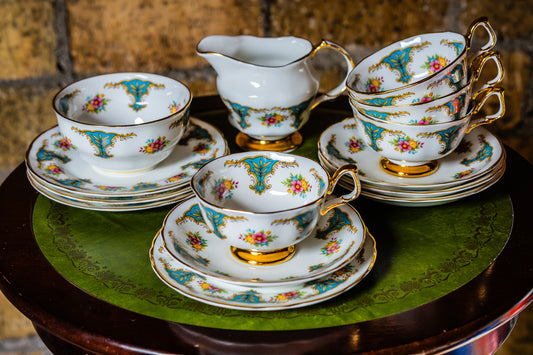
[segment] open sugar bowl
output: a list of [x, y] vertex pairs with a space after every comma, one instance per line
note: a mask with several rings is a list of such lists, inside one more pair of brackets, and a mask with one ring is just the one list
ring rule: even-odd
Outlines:
[[496, 42], [496, 35], [486, 18], [482, 17], [474, 21], [470, 26], [466, 35], [451, 32], [429, 33], [411, 37], [394, 43], [380, 50], [360, 61], [350, 73], [347, 79], [347, 86], [350, 97], [354, 100], [364, 102], [368, 104], [380, 106], [406, 104], [423, 101], [430, 96], [441, 96], [458, 90], [467, 83], [469, 68], [466, 56], [470, 54], [472, 37], [477, 28], [484, 28], [489, 36], [488, 40], [475, 55], [479, 55], [492, 49]]
[[440, 159], [446, 156], [456, 149], [464, 136], [477, 126], [488, 124], [502, 117], [505, 113], [504, 91], [500, 88], [487, 88], [475, 95], [474, 100], [484, 102], [494, 95], [499, 102], [499, 108], [496, 113], [485, 115], [476, 110], [472, 110], [468, 115], [458, 120], [428, 125], [417, 125], [388, 122], [367, 116], [355, 109], [354, 114], [357, 129], [365, 143], [375, 151], [382, 156], [380, 166], [387, 172], [394, 175], [404, 177], [417, 177], [424, 176], [434, 173], [438, 168]]
[[101, 173], [127, 173], [144, 171], [154, 167], [170, 154], [188, 126], [189, 108], [192, 98], [190, 90], [179, 81], [159, 75], [142, 73], [115, 73], [91, 77], [73, 83], [60, 90], [52, 100], [61, 133], [68, 144], [75, 148], [81, 158]]
[[499, 53], [490, 51], [481, 55], [479, 59], [483, 64], [491, 59], [496, 64], [497, 74], [493, 79], [481, 85], [478, 80], [480, 76], [481, 67], [471, 75], [468, 83], [459, 90], [444, 96], [427, 101], [410, 104], [401, 105], [379, 106], [370, 105], [365, 103], [359, 102], [351, 98], [349, 100], [352, 110], [358, 110], [368, 116], [381, 120], [398, 123], [424, 125], [447, 122], [457, 120], [467, 115], [468, 111], [480, 111], [486, 100], [486, 95], [476, 95], [485, 89], [500, 83], [503, 78], [503, 67], [499, 57]]
[[[204, 165], [192, 178], [191, 185], [198, 202], [203, 219], [212, 232], [227, 243], [236, 258], [253, 265], [270, 265], [285, 261], [292, 257], [295, 251], [295, 245], [310, 235], [314, 229], [320, 217], [333, 208], [355, 199], [360, 194], [360, 187], [357, 175], [357, 166], [350, 164], [339, 168], [331, 178], [319, 163], [305, 157], [268, 151], [259, 151], [233, 154], [216, 159]], [[339, 197], [331, 195], [339, 179], [347, 174], [354, 180], [354, 189], [347, 194]]]

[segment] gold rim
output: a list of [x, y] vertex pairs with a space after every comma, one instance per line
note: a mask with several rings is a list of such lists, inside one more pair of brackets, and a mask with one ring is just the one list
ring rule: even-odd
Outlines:
[[385, 158], [381, 158], [380, 163], [381, 168], [388, 173], [396, 176], [405, 177], [420, 177], [429, 175], [433, 173], [437, 170], [439, 165], [438, 161], [433, 160], [421, 165], [411, 166], [404, 165], [393, 163], [389, 159]]
[[236, 137], [235, 141], [238, 146], [242, 149], [246, 151], [264, 151], [289, 152], [297, 148], [303, 143], [303, 139], [302, 135], [298, 131], [282, 139], [273, 141], [254, 139], [241, 132], [239, 132]]
[[274, 265], [282, 263], [292, 258], [295, 252], [295, 248], [293, 244], [291, 246], [270, 251], [263, 252], [255, 250], [242, 249], [237, 247], [231, 246], [231, 251], [232, 255], [240, 261], [249, 264], [254, 265]]

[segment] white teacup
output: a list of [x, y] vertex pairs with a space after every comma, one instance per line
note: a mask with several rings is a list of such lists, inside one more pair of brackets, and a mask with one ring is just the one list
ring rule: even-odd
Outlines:
[[172, 151], [188, 126], [189, 108], [192, 98], [191, 91], [179, 81], [159, 75], [143, 73], [115, 73], [96, 76], [75, 82], [60, 90], [52, 100], [61, 133], [79, 153], [79, 157], [100, 172], [107, 173], [127, 173], [143, 171], [152, 168], [167, 157]]
[[[481, 100], [486, 97], [480, 93], [494, 85], [487, 83], [481, 86], [484, 89], [474, 92], [474, 89], [480, 86], [478, 81], [480, 73], [479, 70], [470, 76], [470, 80], [464, 87], [459, 90], [444, 96], [429, 101], [411, 104], [386, 106], [378, 106], [370, 105], [356, 101], [351, 98], [349, 99], [352, 110], [357, 110], [366, 115], [374, 118], [386, 121], [407, 124], [427, 125], [452, 121], [459, 119], [467, 115], [469, 110], [480, 111], [486, 100]], [[503, 67], [499, 58], [499, 54], [495, 52], [488, 52], [482, 55], [485, 61], [492, 60], [496, 63], [497, 68], [496, 83], [500, 83], [503, 78]], [[470, 100], [475, 96], [477, 100]]]
[[[268, 151], [259, 151], [233, 154], [216, 159], [206, 164], [192, 177], [191, 184], [193, 191], [197, 197], [203, 219], [210, 229], [221, 239], [225, 239], [235, 256], [244, 261], [254, 264], [271, 264], [286, 260], [294, 254], [294, 245], [309, 236], [315, 227], [319, 217], [331, 209], [356, 198], [360, 192], [356, 166], [352, 164], [339, 168], [331, 178], [319, 163], [305, 157]], [[354, 181], [354, 190], [341, 197], [330, 196], [339, 179], [347, 173]]]
[[381, 167], [386, 171], [397, 176], [412, 177], [429, 175], [437, 170], [439, 160], [452, 152], [459, 144], [464, 136], [474, 128], [478, 126], [488, 124], [502, 117], [505, 113], [504, 91], [500, 88], [487, 88], [475, 96], [474, 100], [485, 101], [495, 95], [499, 102], [499, 108], [496, 113], [488, 115], [482, 115], [476, 110], [471, 111], [468, 115], [458, 120], [430, 125], [415, 125], [389, 122], [366, 116], [358, 111], [354, 111], [356, 126], [365, 143], [383, 157], [381, 161]]
[[451, 32], [433, 33], [424, 34], [408, 38], [394, 43], [367, 57], [357, 64], [348, 76], [347, 81], [348, 92], [352, 99], [374, 105], [380, 106], [406, 104], [423, 101], [429, 94], [442, 96], [458, 90], [468, 82], [468, 72], [476, 69], [468, 67], [467, 56], [470, 52], [472, 36], [476, 29], [480, 27], [484, 28], [489, 35], [489, 39], [481, 48], [477, 54], [481, 54], [493, 48], [496, 42], [496, 35], [486, 18], [482, 17], [474, 21], [470, 26], [466, 35]]

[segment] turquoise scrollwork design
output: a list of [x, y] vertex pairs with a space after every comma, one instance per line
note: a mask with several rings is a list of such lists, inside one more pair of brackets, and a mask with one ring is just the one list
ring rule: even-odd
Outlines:
[[38, 167], [41, 168], [41, 163], [44, 161], [48, 161], [52, 160], [57, 159], [64, 163], [68, 163], [71, 159], [65, 156], [61, 156], [57, 154], [52, 151], [46, 150], [45, 147], [47, 144], [47, 140], [44, 140], [43, 143], [42, 147], [40, 148], [36, 154], [37, 159], [38, 163]]
[[200, 208], [198, 204], [193, 204], [183, 215], [182, 217], [176, 219], [176, 224], [178, 224], [187, 219], [192, 219], [195, 223], [199, 224], [203, 224], [205, 223], [203, 218], [201, 212]]
[[396, 81], [403, 83], [409, 83], [409, 82], [413, 75], [414, 74], [407, 71], [407, 65], [412, 61], [411, 54], [413, 50], [422, 48], [430, 44], [429, 42], [425, 42], [418, 45], [395, 50], [385, 57], [378, 63], [370, 67], [369, 71], [373, 70], [383, 65], [387, 65], [391, 70], [395, 70], [399, 73], [399, 77]]
[[398, 112], [396, 113], [382, 112], [374, 110], [363, 110], [366, 115], [377, 119], [387, 121], [390, 115], [391, 116], [409, 115], [409, 113], [407, 112]]
[[452, 115], [454, 116], [454, 120], [457, 120], [461, 118], [461, 108], [464, 106], [466, 98], [466, 93], [461, 95], [460, 95], [454, 100], [438, 106], [434, 106], [427, 109], [426, 112], [437, 111], [444, 109], [447, 113], [448, 115]]
[[232, 301], [244, 303], [262, 303], [264, 302], [261, 297], [255, 290], [250, 290], [237, 294], [235, 294], [231, 300]]
[[339, 160], [344, 161], [351, 164], [357, 164], [355, 160], [348, 158], [343, 157], [339, 150], [335, 147], [336, 136], [337, 135], [333, 134], [328, 142], [326, 146], [326, 149], [330, 156], [332, 156]]
[[309, 211], [289, 219], [282, 219], [273, 221], [272, 224], [294, 224], [297, 229], [301, 230], [304, 236], [308, 233], [312, 223], [316, 218], [316, 211]]
[[69, 115], [68, 114], [69, 106], [69, 100], [75, 96], [80, 93], [80, 90], [75, 90], [71, 93], [69, 93], [62, 96], [59, 100], [58, 108], [59, 112], [65, 116]]
[[352, 226], [352, 222], [347, 214], [343, 212], [337, 208], [333, 208], [333, 216], [331, 216], [327, 223], [327, 228], [323, 229], [317, 230], [315, 238], [320, 239], [326, 240], [328, 235], [331, 233], [341, 230], [345, 227], [350, 227], [355, 234], [358, 230]]
[[143, 102], [143, 97], [149, 94], [149, 88], [163, 88], [166, 86], [163, 84], [157, 84], [149, 81], [145, 81], [138, 79], [134, 79], [132, 80], [124, 80], [120, 82], [116, 83], [108, 83], [103, 86], [106, 87], [121, 87], [125, 88], [127, 93], [133, 97], [134, 103], [129, 105], [133, 110], [137, 112], [147, 106]]
[[185, 285], [193, 280], [198, 275], [192, 272], [186, 271], [181, 269], [175, 270], [170, 269], [166, 264], [167, 263], [164, 263], [166, 267], [165, 269], [170, 277], [182, 285]]
[[219, 149], [215, 149], [215, 150], [212, 155], [213, 156], [197, 161], [191, 162], [181, 166], [181, 168], [185, 170], [186, 169], [192, 167], [195, 169], [200, 169], [202, 166], [211, 161], [217, 156], [218, 150]]
[[181, 138], [178, 143], [180, 145], [184, 145], [184, 146], [188, 145], [189, 141], [193, 139], [197, 139], [199, 140], [206, 139], [212, 142], [214, 141], [212, 137], [207, 130], [197, 125], [191, 124], [188, 129], [185, 133], [184, 137]]
[[219, 213], [209, 208], [204, 206], [204, 210], [207, 218], [211, 223], [213, 227], [213, 233], [221, 239], [226, 239], [227, 237], [220, 232], [220, 228], [226, 225], [226, 220], [241, 220], [245, 221], [248, 219], [244, 217], [233, 217], [225, 215], [226, 214]]
[[295, 128], [299, 128], [303, 120], [302, 115], [309, 106], [312, 100], [312, 98], [311, 98], [295, 106], [290, 107], [287, 109], [291, 112], [294, 117], [294, 121], [291, 125]]
[[248, 117], [249, 111], [252, 109], [249, 107], [243, 106], [237, 103], [232, 102], [226, 99], [224, 101], [229, 105], [230, 109], [234, 112], [239, 116], [239, 120], [238, 123], [241, 128], [244, 129], [250, 126], [250, 125], [246, 120], [247, 115]]
[[392, 96], [381, 98], [367, 99], [363, 100], [364, 103], [375, 106], [390, 106], [395, 105], [397, 101], [410, 96], [414, 95], [415, 94], [414, 93], [409, 93], [411, 92], [396, 96]]
[[438, 153], [442, 155], [447, 153], [451, 150], [451, 146], [453, 142], [457, 137], [461, 129], [461, 125], [455, 126], [449, 128], [445, 130], [439, 131], [432, 133], [420, 133], [416, 136], [427, 136], [425, 137], [433, 136], [437, 136], [440, 143], [444, 144], [444, 149]]
[[114, 146], [117, 139], [125, 139], [130, 138], [137, 135], [135, 133], [121, 134], [115, 133], [111, 133], [100, 131], [95, 131], [81, 130], [75, 127], [71, 127], [72, 130], [76, 132], [89, 138], [89, 143], [97, 149], [97, 153], [93, 154], [98, 157], [105, 158], [110, 158], [114, 156], [108, 153], [108, 149]]
[[291, 165], [298, 166], [298, 164], [294, 162], [285, 162], [268, 158], [262, 155], [238, 160], [230, 160], [224, 163], [224, 166], [245, 166], [249, 175], [253, 177], [256, 183], [249, 186], [254, 192], [260, 195], [261, 194], [271, 187], [266, 181], [269, 175], [273, 174], [278, 166], [289, 166]]
[[63, 180], [53, 179], [57, 182], [63, 185], [68, 186], [79, 188], [85, 184], [90, 184], [91, 182], [91, 180], [87, 179], [67, 179]]
[[383, 139], [383, 134], [388, 131], [385, 128], [379, 127], [369, 122], [363, 120], [359, 120], [363, 126], [364, 128], [365, 134], [369, 137], [370, 141], [370, 144], [371, 148], [378, 152], [382, 150], [377, 144], [379, 140]]
[[154, 188], [155, 188], [159, 185], [150, 183], [139, 182], [139, 183], [134, 186], [133, 185], [133, 190], [136, 191], [140, 191], [149, 189]]
[[467, 166], [477, 161], [482, 161], [486, 159], [491, 159], [493, 155], [493, 148], [486, 140], [484, 136], [480, 135], [478, 138], [483, 145], [481, 149], [479, 150], [474, 158], [470, 159], [463, 159], [460, 163], [466, 166]]
[[459, 56], [463, 50], [465, 46], [464, 43], [460, 42], [451, 41], [444, 39], [440, 41], [440, 43], [451, 47], [455, 49], [457, 56]]
[[319, 183], [319, 187], [318, 196], [321, 196], [324, 191], [326, 184], [325, 183], [316, 170], [316, 169], [312, 168], [310, 171], [313, 175], [318, 183]]

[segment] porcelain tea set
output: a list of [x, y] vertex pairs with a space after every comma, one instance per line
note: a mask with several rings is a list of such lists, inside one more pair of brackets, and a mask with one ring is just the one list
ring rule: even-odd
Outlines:
[[[481, 191], [498, 181], [505, 170], [505, 152], [499, 140], [481, 126], [503, 117], [505, 110], [503, 90], [495, 86], [504, 78], [499, 54], [492, 50], [497, 38], [486, 17], [473, 22], [465, 36], [450, 32], [423, 34], [389, 45], [355, 64], [346, 50], [337, 44], [324, 40], [315, 46], [305, 39], [295, 37], [261, 38], [250, 36], [208, 36], [198, 43], [196, 52], [215, 68], [218, 93], [228, 110], [229, 123], [238, 130], [235, 142], [244, 152], [230, 153], [225, 138], [217, 128], [188, 114], [193, 95], [184, 83], [164, 76], [145, 73], [118, 73], [93, 76], [68, 85], [57, 93], [52, 102], [59, 124], [36, 137], [26, 151], [27, 177], [34, 188], [46, 197], [63, 204], [84, 209], [119, 212], [173, 205], [154, 239], [149, 253], [153, 271], [167, 286], [188, 297], [214, 306], [246, 310], [273, 310], [300, 307], [327, 300], [354, 287], [371, 270], [376, 259], [376, 244], [357, 211], [348, 203], [361, 195], [381, 202], [405, 206], [424, 206], [451, 202]], [[303, 143], [300, 128], [309, 120], [311, 111], [321, 103], [341, 95], [347, 89], [353, 116], [331, 125], [319, 136], [317, 161], [289, 153]], [[325, 94], [318, 94], [320, 79], [311, 59], [324, 48], [340, 53], [348, 67], [344, 82]], [[477, 53], [471, 53], [471, 39], [477, 28], [484, 29], [489, 39]], [[486, 63], [495, 63], [497, 74], [490, 80], [480, 82]], [[481, 113], [487, 101], [496, 99], [499, 107], [494, 114]], [[333, 193], [337, 185], [348, 191], [342, 197]]]

